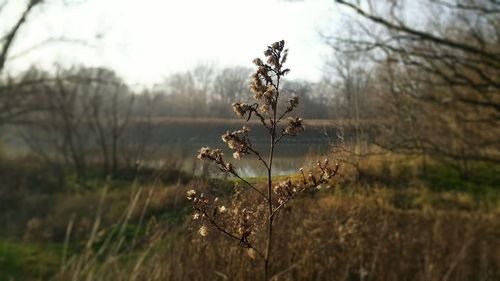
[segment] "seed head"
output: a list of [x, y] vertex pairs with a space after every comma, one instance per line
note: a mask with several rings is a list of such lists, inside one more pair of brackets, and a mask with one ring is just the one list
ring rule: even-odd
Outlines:
[[297, 96], [293, 96], [289, 101], [289, 103], [288, 110], [290, 111], [294, 108], [298, 106], [299, 102], [299, 100]]
[[267, 63], [271, 65], [276, 66], [278, 65], [278, 59], [274, 56], [269, 56], [267, 60]]
[[233, 165], [230, 163], [226, 163], [225, 167], [225, 171], [230, 172], [228, 173], [233, 173], [235, 171]]
[[259, 58], [255, 58], [253, 61], [253, 63], [257, 66], [261, 66], [263, 65], [263, 61]]
[[200, 235], [204, 237], [208, 235], [208, 228], [204, 225], [203, 225], [199, 228], [198, 232]]
[[288, 124], [284, 131], [284, 133], [288, 135], [295, 136], [304, 131], [305, 129], [303, 125], [303, 122], [302, 118], [297, 118], [299, 117], [293, 118], [295, 117], [289, 117], [288, 120]]
[[264, 104], [260, 106], [259, 109], [262, 113], [268, 113], [269, 109], [270, 109], [270, 105], [268, 104]]
[[187, 190], [186, 195], [188, 200], [192, 200], [195, 195], [196, 195], [196, 191], [192, 189], [188, 191]]
[[238, 103], [238, 102], [232, 104], [233, 110], [237, 116], [241, 118], [242, 117], [248, 112], [252, 110], [251, 106], [245, 103]]
[[257, 256], [256, 252], [257, 253], [253, 248], [248, 248], [247, 250], [247, 254], [249, 257], [250, 258], [253, 260], [255, 260]]
[[210, 148], [206, 147], [202, 147], [202, 149], [201, 147], [197, 156], [197, 159], [202, 160], [207, 157], [210, 153]]

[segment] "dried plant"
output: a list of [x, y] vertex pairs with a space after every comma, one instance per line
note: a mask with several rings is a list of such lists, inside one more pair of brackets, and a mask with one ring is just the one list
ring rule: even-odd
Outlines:
[[[252, 144], [250, 136], [251, 129], [246, 126], [239, 130], [224, 133], [221, 138], [233, 152], [233, 158], [240, 159], [249, 155], [255, 156], [265, 168], [267, 172], [267, 181], [265, 187], [251, 183], [237, 173], [237, 169], [230, 163], [225, 160], [222, 150], [204, 147], [199, 150], [198, 159], [211, 162], [222, 172], [231, 175], [240, 181], [235, 187], [235, 193], [225, 206], [219, 198], [198, 192], [194, 189], [187, 192], [187, 197], [192, 203], [194, 209], [193, 220], [199, 224], [198, 233], [202, 236], [208, 236], [213, 229], [238, 242], [240, 246], [246, 248], [250, 259], [262, 259], [263, 269], [263, 280], [272, 280], [271, 272], [273, 241], [273, 224], [279, 212], [298, 194], [319, 188], [322, 184], [326, 184], [338, 172], [338, 163], [332, 167], [327, 159], [317, 162], [317, 168], [306, 173], [301, 167], [298, 179], [293, 180], [289, 178], [276, 184], [273, 178], [273, 159], [276, 147], [284, 137], [292, 137], [304, 132], [303, 118], [289, 116], [299, 104], [299, 98], [294, 96], [280, 106], [280, 84], [282, 79], [290, 70], [284, 67], [288, 53], [283, 40], [274, 43], [265, 50], [266, 62], [259, 58], [252, 60], [258, 70], [252, 75], [250, 88], [254, 95], [254, 102], [250, 103], [237, 102], [232, 105], [235, 114], [241, 118], [246, 118], [247, 123], [254, 116], [270, 134], [269, 152], [266, 159]], [[250, 196], [255, 193], [257, 198]]]

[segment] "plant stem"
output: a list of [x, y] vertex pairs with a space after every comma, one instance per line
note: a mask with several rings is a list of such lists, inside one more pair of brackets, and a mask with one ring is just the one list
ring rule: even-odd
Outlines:
[[273, 132], [271, 136], [271, 145], [269, 158], [268, 177], [268, 187], [267, 191], [268, 203], [268, 209], [269, 217], [268, 221], [267, 242], [265, 256], [264, 280], [267, 281], [269, 274], [269, 264], [270, 254], [272, 243], [272, 230], [273, 218], [272, 214], [273, 210], [272, 199], [272, 164], [274, 149], [274, 139], [275, 125], [273, 125]]
[[[272, 232], [274, 216], [273, 215], [272, 187], [272, 167], [275, 143], [276, 137], [277, 115], [277, 107], [279, 95], [279, 88], [280, 76], [278, 73], [276, 84], [276, 98], [272, 106], [273, 116], [271, 135], [270, 149], [268, 165], [267, 169], [268, 171], [268, 187], [267, 191], [268, 203], [268, 220], [267, 239], [267, 243], [265, 255], [264, 272], [264, 281], [267, 281], [269, 277], [270, 259], [271, 250], [272, 244]], [[278, 71], [279, 74], [279, 68]]]

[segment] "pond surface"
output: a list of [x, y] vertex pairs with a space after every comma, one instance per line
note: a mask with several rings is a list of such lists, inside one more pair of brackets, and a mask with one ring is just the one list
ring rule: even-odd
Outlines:
[[[283, 175], [297, 173], [300, 167], [308, 167], [314, 164], [318, 159], [322, 159], [330, 151], [331, 145], [327, 143], [317, 144], [282, 144], [276, 148], [273, 161], [273, 175]], [[190, 143], [172, 143], [162, 147], [162, 154], [166, 156], [162, 159], [157, 159], [161, 165], [168, 165], [169, 162], [185, 171], [199, 175], [203, 174], [204, 164], [211, 175], [216, 177], [221, 175], [219, 171], [214, 167], [205, 162], [195, 159], [201, 145]], [[266, 172], [265, 168], [255, 155], [246, 155], [239, 159], [232, 159], [232, 153], [229, 149], [225, 148], [223, 142], [217, 143], [214, 142], [203, 145], [213, 148], [221, 148], [224, 153], [224, 160], [233, 164], [240, 176], [247, 177], [265, 176]], [[266, 161], [268, 162], [269, 148], [262, 144], [255, 147]]]

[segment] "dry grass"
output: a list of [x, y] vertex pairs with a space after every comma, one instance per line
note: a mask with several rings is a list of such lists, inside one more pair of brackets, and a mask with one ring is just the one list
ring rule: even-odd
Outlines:
[[[361, 192], [345, 193], [321, 192], [310, 197], [303, 197], [279, 215], [276, 226], [277, 236], [283, 238], [274, 242], [272, 255], [275, 260], [271, 272], [277, 280], [433, 280], [500, 280], [500, 221], [498, 211], [478, 211], [466, 212], [454, 210], [442, 211], [431, 208], [407, 210], [395, 208], [390, 199], [391, 195], [381, 189], [368, 194]], [[103, 251], [92, 249], [72, 258], [61, 271], [56, 279], [62, 280], [254, 280], [261, 277], [259, 262], [244, 254], [246, 250], [214, 233], [203, 238], [188, 230], [189, 224], [174, 228], [165, 221], [153, 219], [148, 223], [147, 231], [140, 239], [140, 247], [127, 251], [127, 245], [121, 245], [123, 250]], [[122, 240], [117, 239], [106, 247], [115, 249]]]

